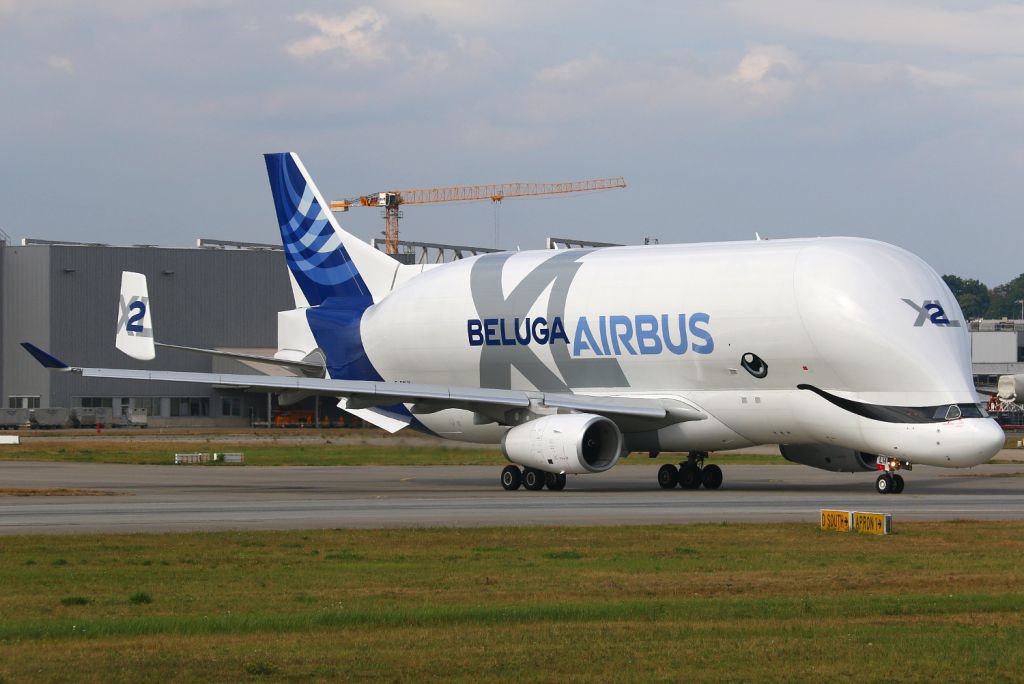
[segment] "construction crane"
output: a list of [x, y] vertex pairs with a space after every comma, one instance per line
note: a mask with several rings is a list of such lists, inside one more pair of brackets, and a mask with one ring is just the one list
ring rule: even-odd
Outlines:
[[490, 200], [496, 204], [507, 198], [528, 197], [614, 189], [627, 187], [624, 179], [620, 177], [558, 183], [514, 183], [385, 191], [349, 199], [330, 201], [330, 210], [337, 212], [343, 212], [354, 206], [379, 207], [385, 220], [385, 251], [389, 254], [397, 254], [399, 239], [399, 219], [403, 216], [400, 207], [407, 204], [429, 204], [456, 201]]

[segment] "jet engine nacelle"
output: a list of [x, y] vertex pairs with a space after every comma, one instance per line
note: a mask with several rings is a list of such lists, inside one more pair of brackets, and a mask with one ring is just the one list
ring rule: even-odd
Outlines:
[[615, 423], [605, 417], [589, 414], [558, 414], [539, 418], [512, 428], [503, 436], [502, 449], [505, 456], [511, 463], [555, 473], [597, 473], [606, 471], [615, 465], [623, 450], [623, 437]]
[[780, 450], [784, 458], [792, 462], [834, 472], [856, 472], [876, 470], [876, 456], [862, 452], [842, 447], [826, 445], [780, 445]]
[[998, 377], [998, 382], [997, 389], [999, 398], [1009, 402], [1020, 401], [1024, 401], [1024, 374], [1019, 374], [1015, 375], [1006, 375]]

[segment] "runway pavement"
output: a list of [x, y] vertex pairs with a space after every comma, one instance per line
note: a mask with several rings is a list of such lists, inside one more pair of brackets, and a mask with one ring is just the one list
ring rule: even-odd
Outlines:
[[280, 529], [425, 526], [646, 524], [709, 521], [816, 521], [820, 507], [892, 512], [895, 520], [1024, 519], [1024, 464], [982, 466], [964, 471], [920, 467], [906, 474], [907, 490], [899, 496], [875, 494], [873, 473], [837, 474], [795, 465], [726, 465], [724, 486], [718, 491], [659, 490], [655, 482], [656, 467], [624, 464], [603, 475], [571, 476], [565, 492], [503, 491], [498, 482], [499, 468], [490, 466], [384, 467], [304, 467], [156, 466], [38, 462], [0, 462], [0, 488], [77, 488], [117, 492], [125, 496], [0, 497], [0, 534], [106, 532], [149, 532], [236, 529]]

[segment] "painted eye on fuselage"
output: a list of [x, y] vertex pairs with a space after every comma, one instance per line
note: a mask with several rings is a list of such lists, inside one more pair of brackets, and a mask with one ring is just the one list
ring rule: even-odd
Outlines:
[[766, 362], [755, 354], [747, 352], [741, 357], [741, 366], [746, 370], [754, 377], [760, 379], [766, 377], [768, 370]]

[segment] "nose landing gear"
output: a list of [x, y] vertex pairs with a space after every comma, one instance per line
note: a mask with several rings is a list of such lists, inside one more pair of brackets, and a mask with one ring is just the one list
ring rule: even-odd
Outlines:
[[876, 490], [881, 494], [899, 494], [903, 492], [905, 484], [904, 479], [897, 471], [903, 469], [908, 470], [912, 470], [912, 464], [906, 461], [902, 461], [898, 459], [879, 456], [875, 467], [883, 471], [876, 480]]
[[904, 488], [904, 479], [898, 474], [883, 473], [876, 479], [876, 489], [881, 494], [886, 494], [890, 493], [897, 494], [902, 492]]

